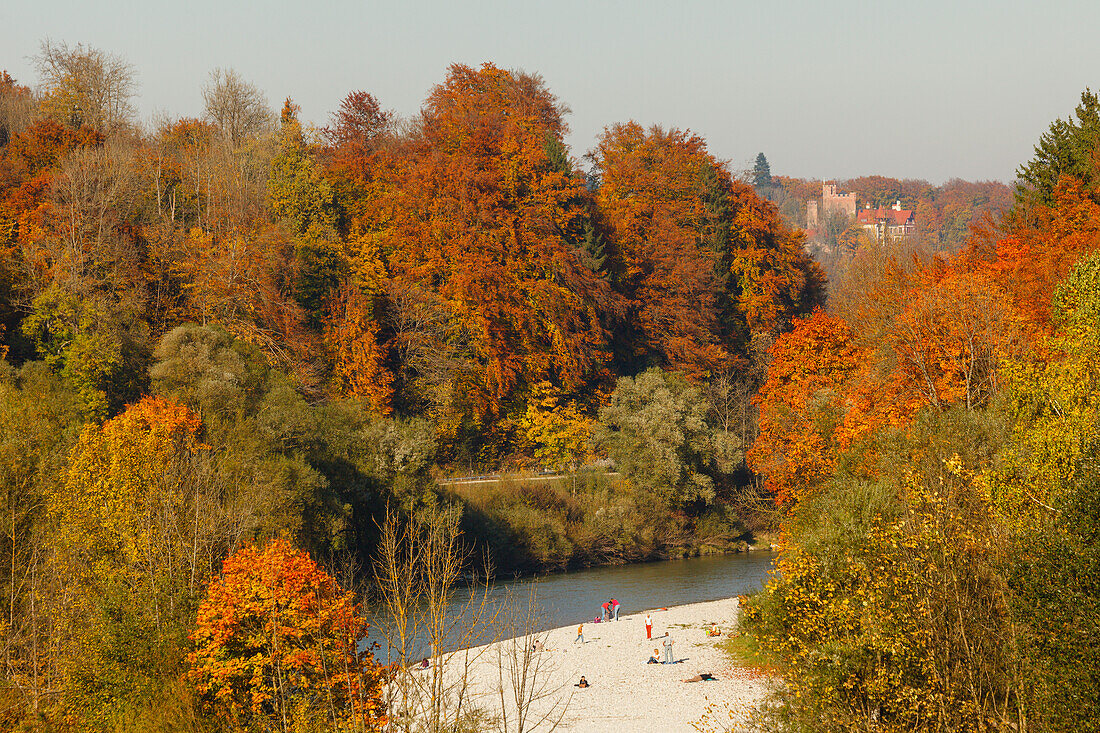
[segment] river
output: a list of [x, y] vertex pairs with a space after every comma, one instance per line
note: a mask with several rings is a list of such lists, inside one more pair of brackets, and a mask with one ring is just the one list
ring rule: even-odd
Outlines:
[[[620, 615], [652, 609], [708, 601], [752, 592], [759, 589], [773, 565], [777, 554], [767, 551], [753, 552], [588, 569], [574, 572], [545, 575], [535, 578], [536, 618], [533, 624], [538, 631], [589, 621], [600, 614], [601, 603], [613, 597], [621, 603]], [[515, 603], [526, 604], [532, 578], [497, 582], [490, 592], [489, 607], [495, 610], [509, 598]], [[369, 639], [380, 644], [376, 656], [382, 661], [387, 661], [386, 646], [379, 632], [386, 622], [375, 618]], [[451, 603], [451, 616], [459, 616], [471, 597], [469, 589], [459, 589]], [[449, 635], [449, 647], [453, 649], [464, 645], [457, 630]], [[487, 642], [487, 630], [479, 629], [473, 644]], [[411, 656], [425, 656], [426, 652], [422, 643]], [[458, 623], [455, 628], [468, 628], [470, 624]]]

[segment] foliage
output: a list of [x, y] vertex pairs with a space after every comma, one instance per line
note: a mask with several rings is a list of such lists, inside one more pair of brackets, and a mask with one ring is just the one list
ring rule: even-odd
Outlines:
[[771, 187], [773, 183], [769, 165], [766, 157], [763, 152], [759, 152], [755, 159], [754, 166], [752, 172], [752, 184], [758, 189]]
[[788, 505], [798, 501], [812, 491], [836, 466], [837, 428], [843, 417], [843, 394], [846, 381], [858, 366], [860, 351], [853, 345], [851, 329], [845, 321], [817, 311], [810, 317], [796, 321], [793, 331], [780, 337], [772, 348], [767, 380], [756, 398], [760, 408], [760, 432], [747, 457], [753, 469], [767, 477], [768, 486], [779, 505]]
[[1055, 293], [1052, 318], [1059, 327], [1053, 342], [1063, 358], [1043, 365], [1017, 365], [1012, 371], [1006, 410], [1014, 425], [1013, 439], [990, 483], [998, 515], [1010, 531], [1012, 553], [1005, 571], [1013, 590], [1012, 601], [1021, 629], [1025, 663], [1035, 682], [1027, 691], [1037, 720], [1048, 730], [1095, 730], [1095, 718], [1084, 713], [1100, 700], [1100, 659], [1091, 640], [1097, 634], [1096, 607], [1100, 592], [1097, 583], [1098, 535], [1096, 454], [1100, 446], [1100, 377], [1097, 371], [1097, 309], [1100, 302], [1100, 255], [1081, 261]]
[[1100, 101], [1095, 93], [1087, 88], [1081, 93], [1080, 104], [1075, 108], [1073, 117], [1054, 121], [1047, 132], [1043, 133], [1034, 149], [1034, 158], [1018, 168], [1017, 201], [1051, 205], [1054, 200], [1055, 188], [1063, 175], [1079, 180], [1090, 193], [1094, 187], [1095, 158], [1100, 138]]
[[33, 311], [23, 322], [24, 333], [31, 339], [45, 362], [59, 372], [71, 385], [79, 397], [83, 411], [89, 418], [103, 418], [120, 410], [124, 404], [140, 395], [144, 385], [148, 355], [144, 353], [145, 324], [132, 322], [126, 304], [91, 298], [82, 299], [58, 288], [51, 288], [37, 297], [32, 305]]
[[380, 673], [368, 650], [361, 650], [366, 628], [351, 594], [346, 592], [305, 553], [296, 550], [284, 540], [274, 540], [261, 547], [245, 545], [225, 560], [221, 576], [210, 585], [191, 636], [195, 650], [188, 655], [191, 681], [210, 704], [239, 724], [301, 730], [312, 721], [327, 721], [336, 729], [372, 730], [383, 722], [379, 693]]
[[600, 409], [597, 439], [636, 492], [656, 497], [675, 508], [696, 502], [706, 502], [714, 498], [714, 481], [708, 473], [712, 447], [706, 421], [709, 406], [703, 396], [682, 377], [653, 368], [634, 378], [620, 378], [607, 406]]
[[75, 129], [85, 124], [103, 132], [113, 132], [130, 121], [133, 111], [130, 101], [136, 90], [136, 69], [119, 56], [79, 44], [75, 47], [44, 40], [34, 61], [44, 81], [45, 93], [44, 105], [50, 115], [62, 123]]
[[527, 411], [521, 422], [521, 427], [525, 432], [527, 440], [535, 446], [534, 457], [549, 466], [557, 468], [568, 466], [575, 470], [579, 462], [588, 455], [591, 430], [590, 422], [582, 413], [575, 402], [560, 405], [560, 396], [555, 394], [551, 383], [543, 382], [536, 386], [528, 400]]
[[389, 268], [399, 288], [423, 287], [437, 297], [447, 319], [460, 322], [472, 357], [469, 372], [450, 373], [457, 389], [450, 411], [469, 414], [478, 424], [499, 413], [520, 384], [549, 380], [569, 390], [582, 386], [605, 359], [605, 334], [600, 316], [610, 296], [606, 283], [590, 270], [564, 234], [586, 213], [571, 203], [590, 196], [579, 177], [553, 170], [544, 145], [546, 135], [560, 136], [564, 130], [559, 103], [537, 77], [508, 72], [488, 64], [477, 70], [455, 64], [445, 82], [433, 90], [425, 107], [420, 134], [396, 169], [392, 196], [384, 206], [393, 217], [386, 227], [382, 248], [389, 253]]
[[607, 128], [593, 155], [600, 182], [596, 195], [615, 241], [618, 262], [611, 268], [632, 315], [633, 332], [626, 346], [631, 361], [660, 365], [697, 379], [728, 364], [732, 353], [744, 349], [750, 332], [781, 330], [790, 317], [808, 311], [821, 298], [822, 275], [803, 253], [801, 235], [784, 227], [773, 207], [757, 197], [749, 186], [732, 180], [727, 170], [707, 152], [705, 140], [688, 132], [655, 128], [647, 131], [634, 122]]
[[155, 483], [178, 453], [188, 454], [198, 449], [197, 434], [201, 425], [197, 416], [181, 405], [159, 398], [148, 396], [99, 428], [91, 425], [85, 428], [71, 458], [66, 486], [53, 497], [50, 510], [65, 517], [66, 528], [73, 533], [72, 539], [92, 546], [88, 551], [91, 556], [104, 558], [122, 567], [154, 567], [150, 533], [156, 528], [141, 511], [148, 497], [156, 492]]
[[[832, 374], [832, 439], [805, 451], [820, 467], [813, 487], [788, 504], [781, 526], [787, 543], [780, 574], [746, 606], [746, 623], [758, 643], [779, 666], [785, 682], [768, 723], [778, 729], [1093, 730], [1098, 689], [1096, 629], [1096, 455], [1100, 440], [1097, 359], [1100, 271], [1091, 156], [1088, 91], [1076, 122], [1056, 123], [1021, 176], [1033, 175], [1014, 212], [1000, 225], [985, 223], [962, 255], [949, 259], [882, 247], [856, 254], [836, 299], [834, 324], [844, 332], [854, 360], [846, 370], [823, 370], [812, 354], [836, 352], [836, 346], [803, 351], [811, 376]], [[783, 478], [789, 452], [779, 440], [809, 433], [807, 418], [780, 423], [773, 416], [806, 415], [815, 403], [786, 350], [804, 328], [800, 323], [774, 347], [769, 381], [761, 391], [761, 432], [751, 456], [773, 481]]]
[[792, 729], [856, 730], [873, 724], [888, 730], [936, 729], [981, 731], [987, 726], [1018, 725], [1027, 708], [1019, 693], [1024, 683], [1016, 659], [1004, 578], [999, 572], [997, 533], [982, 486], [968, 467], [976, 456], [944, 456], [958, 438], [978, 426], [962, 412], [963, 419], [931, 417], [907, 446], [909, 472], [874, 484], [839, 472], [823, 492], [795, 508], [793, 531], [799, 540], [781, 558], [781, 574], [745, 608], [745, 622], [770, 658], [780, 660], [787, 706], [777, 711]]

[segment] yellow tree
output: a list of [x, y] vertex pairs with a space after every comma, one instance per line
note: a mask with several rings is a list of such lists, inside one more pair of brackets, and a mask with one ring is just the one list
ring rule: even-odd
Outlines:
[[101, 427], [92, 425], [86, 427], [73, 451], [65, 483], [52, 497], [51, 508], [62, 523], [62, 530], [71, 547], [79, 547], [93, 559], [93, 566], [105, 572], [137, 567], [154, 570], [152, 546], [154, 529], [149, 512], [162, 491], [161, 478], [169, 472], [172, 463], [199, 449], [197, 434], [201, 426], [199, 418], [186, 407], [162, 398], [147, 397]]
[[386, 274], [375, 244], [368, 238], [362, 237], [352, 246], [357, 252], [351, 259], [352, 273], [342, 284], [332, 303], [327, 334], [328, 342], [334, 353], [334, 373], [341, 391], [354, 395], [366, 397], [380, 414], [388, 414], [393, 410], [391, 405], [393, 374], [384, 366], [385, 352], [379, 341], [378, 304], [383, 296]]
[[591, 421], [583, 415], [575, 402], [561, 403], [561, 396], [549, 382], [540, 382], [534, 389], [528, 399], [527, 410], [521, 420], [521, 427], [528, 441], [534, 448], [534, 457], [547, 465], [560, 466], [567, 465], [575, 468], [588, 452], [592, 426]]
[[248, 516], [226, 511], [225, 489], [198, 438], [201, 422], [189, 409], [168, 399], [147, 397], [103, 425], [87, 425], [73, 449], [64, 481], [48, 492], [48, 507], [56, 528], [50, 560], [51, 580], [56, 590], [43, 602], [60, 630], [53, 640], [60, 662], [65, 721], [70, 729], [103, 729], [110, 721], [148, 704], [182, 662], [181, 635], [200, 590], [214, 571], [216, 563], [247, 531]]

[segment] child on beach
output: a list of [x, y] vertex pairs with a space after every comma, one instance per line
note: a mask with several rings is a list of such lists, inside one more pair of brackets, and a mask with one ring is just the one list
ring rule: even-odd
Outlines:
[[577, 636], [574, 642], [575, 645], [578, 641], [582, 644], [584, 644], [583, 629], [583, 624], [580, 625], [578, 625]]

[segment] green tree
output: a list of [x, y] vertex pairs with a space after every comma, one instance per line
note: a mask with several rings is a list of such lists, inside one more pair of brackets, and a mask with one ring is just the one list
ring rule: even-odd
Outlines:
[[768, 161], [764, 153], [760, 152], [756, 157], [752, 173], [752, 178], [753, 186], [759, 191], [762, 189], [770, 189], [774, 184], [772, 178]]
[[706, 421], [710, 406], [701, 392], [679, 375], [652, 368], [634, 378], [619, 378], [608, 405], [600, 410], [596, 435], [598, 441], [634, 488], [661, 498], [678, 507], [697, 501], [710, 501], [714, 496], [714, 482], [706, 472], [713, 453], [711, 433]]
[[336, 232], [338, 210], [335, 191], [330, 181], [323, 176], [297, 118], [298, 107], [288, 99], [284, 106], [279, 137], [279, 151], [273, 159], [268, 186], [273, 212], [285, 221], [294, 236], [294, 248], [299, 271], [295, 297], [309, 315], [314, 326], [320, 325], [324, 316], [329, 295], [338, 285], [349, 269], [344, 246]]
[[136, 307], [131, 303], [118, 302], [106, 297], [83, 297], [56, 286], [43, 291], [32, 303], [32, 311], [22, 323], [22, 330], [33, 342], [45, 362], [63, 376], [76, 393], [86, 416], [93, 419], [103, 419], [121, 410], [125, 404], [138, 398], [144, 386], [148, 357], [145, 341], [149, 335], [147, 325], [135, 316]]
[[1097, 170], [1096, 157], [1100, 140], [1100, 99], [1087, 87], [1081, 94], [1081, 100], [1072, 117], [1054, 121], [1047, 132], [1042, 135], [1031, 160], [1017, 169], [1017, 182], [1016, 197], [1017, 203], [1031, 202], [1054, 205], [1054, 187], [1062, 175], [1069, 175], [1082, 181], [1088, 190], [1095, 192]]

